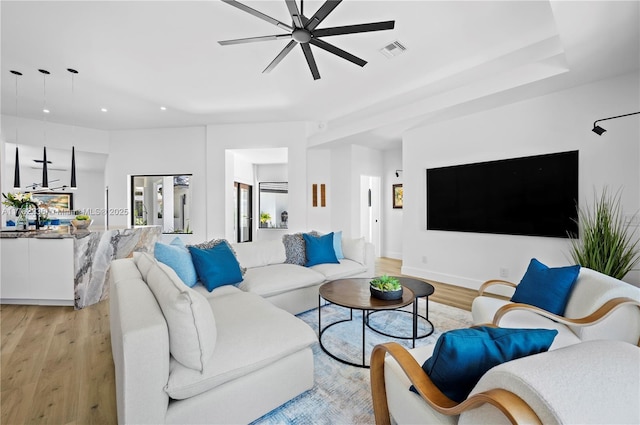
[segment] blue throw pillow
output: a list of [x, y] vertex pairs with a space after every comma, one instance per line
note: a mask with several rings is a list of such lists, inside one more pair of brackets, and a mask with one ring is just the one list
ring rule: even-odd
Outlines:
[[342, 231], [337, 231], [339, 232], [334, 232], [333, 240], [333, 244], [334, 250], [337, 260], [344, 259], [344, 255], [342, 249]]
[[[459, 329], [443, 333], [439, 338], [434, 349], [433, 355], [421, 366], [435, 385], [449, 398], [459, 403], [465, 400], [480, 379], [487, 371], [495, 366], [508, 361], [547, 351], [558, 332], [557, 330], [539, 329], [520, 329], [508, 328], [478, 327], [477, 328]], [[411, 390], [417, 392], [412, 385]]]
[[170, 244], [156, 242], [154, 248], [154, 257], [160, 262], [172, 268], [180, 278], [187, 286], [192, 287], [197, 283], [197, 274], [190, 253], [180, 238], [176, 237]]
[[578, 265], [555, 268], [550, 268], [533, 258], [530, 263], [526, 272], [516, 289], [511, 299], [512, 302], [523, 303], [533, 305], [557, 315], [563, 315], [571, 292], [580, 272], [580, 266]]
[[309, 267], [317, 264], [330, 263], [339, 263], [334, 250], [334, 233], [332, 232], [322, 236], [315, 236], [305, 233], [303, 236], [305, 242], [306, 260], [305, 266]]
[[229, 245], [225, 242], [208, 249], [200, 249], [190, 245], [188, 248], [191, 254], [196, 271], [199, 278], [209, 292], [220, 286], [227, 285], [232, 285], [241, 282], [243, 279], [239, 264]]

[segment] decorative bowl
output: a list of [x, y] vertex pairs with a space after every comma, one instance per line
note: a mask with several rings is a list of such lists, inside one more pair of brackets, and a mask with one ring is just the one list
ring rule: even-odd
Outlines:
[[389, 291], [383, 291], [376, 288], [370, 285], [371, 296], [378, 299], [385, 300], [397, 300], [402, 298], [403, 294], [403, 290], [402, 286], [399, 290]]
[[86, 229], [91, 225], [93, 220], [80, 220], [74, 219], [70, 221], [74, 228], [79, 229]]

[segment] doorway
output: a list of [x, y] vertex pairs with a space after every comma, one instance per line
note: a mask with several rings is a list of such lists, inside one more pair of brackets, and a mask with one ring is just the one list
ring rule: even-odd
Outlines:
[[360, 213], [361, 233], [367, 242], [371, 242], [374, 245], [376, 258], [380, 256], [381, 236], [380, 226], [381, 198], [381, 178], [377, 176], [366, 176], [362, 175], [360, 187], [361, 199], [360, 205], [361, 205]]
[[253, 200], [252, 191], [253, 187], [250, 185], [237, 182], [234, 182], [235, 219], [234, 221], [235, 225], [236, 241], [239, 243], [252, 241], [252, 223], [253, 217], [252, 198]]

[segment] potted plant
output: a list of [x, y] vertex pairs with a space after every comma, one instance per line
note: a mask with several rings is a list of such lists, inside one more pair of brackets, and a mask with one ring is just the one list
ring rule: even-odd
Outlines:
[[89, 215], [80, 214], [75, 217], [71, 222], [74, 228], [79, 229], [86, 229], [91, 225], [92, 221], [92, 220]]
[[640, 260], [640, 251], [639, 240], [636, 236], [637, 229], [631, 227], [634, 218], [637, 214], [626, 220], [620, 205], [620, 191], [613, 195], [609, 194], [605, 188], [600, 197], [594, 196], [593, 207], [578, 208], [578, 214], [580, 230], [580, 238], [570, 234], [570, 256], [577, 264], [600, 272], [621, 280]]
[[271, 216], [270, 213], [266, 212], [261, 212], [260, 215], [260, 221], [261, 227], [266, 227], [268, 222], [271, 220]]
[[396, 300], [402, 298], [403, 293], [403, 289], [397, 278], [386, 275], [374, 278], [370, 283], [370, 292], [373, 297], [384, 300]]

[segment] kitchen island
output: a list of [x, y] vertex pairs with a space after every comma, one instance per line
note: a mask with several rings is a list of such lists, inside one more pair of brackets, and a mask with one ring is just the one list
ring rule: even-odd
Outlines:
[[114, 259], [130, 257], [134, 251], [153, 252], [153, 248], [160, 235], [161, 230], [160, 226], [146, 226], [133, 228], [77, 230], [61, 225], [58, 229], [22, 231], [4, 230], [0, 233], [0, 303], [12, 304], [69, 305], [79, 309], [95, 304], [109, 297], [108, 276], [110, 263]]

